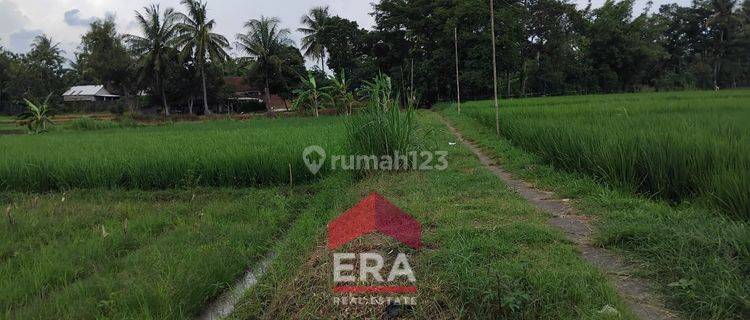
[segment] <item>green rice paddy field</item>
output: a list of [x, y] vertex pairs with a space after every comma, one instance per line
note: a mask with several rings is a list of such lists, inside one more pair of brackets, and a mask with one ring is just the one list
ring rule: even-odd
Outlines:
[[[685, 202], [699, 202], [710, 203], [725, 213], [741, 219], [750, 220], [750, 90], [733, 90], [718, 92], [686, 92], [631, 94], [501, 100], [500, 123], [500, 134], [517, 146], [539, 156], [558, 169], [589, 174], [605, 184], [629, 191], [678, 203]], [[488, 128], [495, 129], [495, 113], [491, 101], [477, 101], [463, 104], [463, 115], [477, 121]]]
[[[352, 315], [347, 310], [321, 306], [329, 296], [328, 268], [317, 252], [324, 244], [326, 223], [375, 190], [414, 215], [422, 223], [426, 250], [413, 254], [421, 302], [409, 317], [447, 319], [501, 315], [508, 318], [614, 319], [634, 318], [604, 275], [576, 255], [577, 248], [546, 222], [549, 217], [529, 205], [487, 170], [446, 129], [440, 117], [445, 118], [516, 175], [568, 198], [596, 223], [598, 244], [639, 262], [638, 274], [656, 280], [670, 307], [693, 319], [742, 319], [750, 315], [750, 229], [747, 224], [750, 141], [750, 91], [720, 91], [523, 99], [502, 102], [500, 137], [494, 134], [494, 111], [489, 101], [466, 102], [460, 116], [452, 103], [418, 113], [419, 132], [432, 132], [423, 144], [449, 151], [449, 170], [358, 175], [329, 171], [313, 177], [305, 167], [300, 153], [308, 145], [321, 145], [330, 154], [345, 153], [346, 132], [343, 117], [185, 123], [129, 128], [86, 126], [87, 131], [57, 130], [41, 135], [0, 135], [0, 318], [19, 319], [61, 318], [78, 319], [123, 318], [181, 319], [194, 317], [247, 270], [272, 252], [277, 253], [267, 275], [243, 297], [231, 319], [294, 317], [342, 318]], [[359, 310], [361, 317], [378, 316], [382, 311]]]
[[219, 121], [204, 123], [184, 123], [140, 128], [87, 131], [57, 132], [45, 135], [0, 136], [0, 149], [4, 153], [0, 160], [0, 190], [27, 191], [41, 191], [104, 187], [112, 188], [160, 189], [182, 186], [246, 186], [269, 185], [307, 180], [311, 177], [299, 153], [308, 145], [319, 145], [332, 152], [337, 151], [343, 138], [343, 125], [339, 119], [329, 117], [314, 121], [291, 119], [282, 121], [262, 120], [249, 122], [233, 121]]
[[743, 319], [750, 316], [750, 233], [748, 206], [750, 199], [750, 161], [750, 90], [719, 92], [683, 92], [540, 98], [501, 101], [500, 118], [500, 137], [496, 134], [494, 109], [491, 100], [465, 103], [459, 115], [455, 104], [438, 105], [439, 112], [465, 135], [514, 175], [572, 201], [580, 213], [591, 217], [597, 227], [596, 243], [619, 252], [641, 266], [637, 273], [656, 280], [671, 306], [686, 318], [705, 319]]

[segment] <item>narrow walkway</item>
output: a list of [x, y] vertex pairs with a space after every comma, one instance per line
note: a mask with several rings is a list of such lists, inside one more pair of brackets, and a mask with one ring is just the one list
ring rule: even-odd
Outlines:
[[515, 179], [481, 151], [475, 144], [463, 138], [462, 134], [443, 117], [443, 121], [453, 134], [475, 154], [483, 165], [534, 206], [551, 214], [550, 224], [562, 230], [570, 241], [576, 243], [579, 247], [582, 258], [598, 268], [609, 276], [619, 294], [629, 307], [631, 312], [641, 319], [678, 319], [677, 315], [664, 307], [663, 300], [654, 290], [654, 285], [648, 280], [635, 277], [630, 274], [634, 268], [617, 255], [605, 249], [591, 246], [592, 229], [586, 216], [575, 215], [575, 209], [565, 200], [555, 199], [552, 192], [540, 190], [521, 180]]

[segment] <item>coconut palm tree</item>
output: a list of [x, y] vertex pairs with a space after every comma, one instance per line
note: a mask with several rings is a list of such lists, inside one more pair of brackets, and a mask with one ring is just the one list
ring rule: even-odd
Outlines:
[[161, 12], [159, 5], [154, 4], [149, 7], [144, 7], [145, 14], [136, 11], [136, 20], [144, 36], [129, 35], [125, 35], [125, 40], [129, 44], [136, 55], [140, 56], [139, 65], [139, 72], [141, 76], [141, 80], [153, 80], [155, 84], [155, 91], [161, 95], [166, 117], [170, 115], [165, 93], [164, 85], [162, 82], [169, 50], [176, 34], [176, 15], [173, 9], [169, 8]]
[[271, 77], [280, 76], [285, 67], [283, 56], [283, 51], [285, 47], [294, 44], [289, 38], [290, 30], [279, 27], [280, 22], [278, 18], [269, 18], [261, 16], [260, 19], [252, 19], [245, 23], [246, 33], [236, 35], [237, 41], [236, 46], [257, 61], [253, 66], [253, 72], [261, 76], [264, 83], [265, 95], [264, 100], [268, 111], [271, 111], [270, 100], [270, 92], [269, 85]]
[[207, 94], [205, 68], [207, 61], [218, 62], [225, 61], [228, 55], [224, 49], [230, 46], [228, 40], [223, 36], [212, 31], [216, 23], [213, 19], [208, 20], [207, 13], [207, 4], [198, 0], [182, 0], [181, 3], [187, 7], [188, 14], [177, 13], [177, 16], [180, 21], [177, 26], [178, 35], [176, 39], [176, 44], [181, 50], [181, 57], [185, 58], [189, 56], [193, 58], [196, 63], [201, 77], [202, 83], [204, 110], [204, 114], [210, 114]]
[[305, 26], [297, 29], [300, 32], [305, 36], [302, 39], [302, 48], [305, 56], [321, 61], [321, 71], [324, 71], [325, 63], [325, 52], [326, 48], [325, 39], [325, 33], [330, 21], [329, 7], [325, 6], [326, 7], [313, 7], [308, 14], [302, 17], [301, 23]]

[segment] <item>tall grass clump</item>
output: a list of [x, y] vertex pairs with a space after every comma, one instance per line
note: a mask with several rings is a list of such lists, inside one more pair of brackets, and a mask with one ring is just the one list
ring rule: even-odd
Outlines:
[[[630, 191], [667, 200], [673, 203], [690, 202], [708, 203], [726, 213], [746, 220], [750, 219], [750, 129], [747, 125], [750, 121], [750, 91], [737, 91], [718, 92], [699, 92], [632, 94], [523, 99], [507, 102], [508, 106], [501, 111], [501, 134], [518, 146], [539, 155], [547, 162], [560, 169], [592, 175], [607, 184]], [[494, 114], [489, 102], [468, 103], [465, 114], [486, 126], [494, 128]]]
[[[418, 130], [413, 106], [408, 106], [402, 111], [399, 105], [397, 97], [393, 90], [390, 77], [383, 75], [379, 75], [371, 82], [367, 82], [361, 91], [367, 102], [366, 107], [347, 118], [345, 122], [346, 130], [346, 141], [349, 154], [356, 156], [375, 156], [379, 159], [384, 156], [395, 157], [399, 155], [406, 155], [417, 150], [419, 146]], [[407, 159], [406, 163], [399, 167], [403, 169], [410, 168], [414, 165], [411, 159]]]

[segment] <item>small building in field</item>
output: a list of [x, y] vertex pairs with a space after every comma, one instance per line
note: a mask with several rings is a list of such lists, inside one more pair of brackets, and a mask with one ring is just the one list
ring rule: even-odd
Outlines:
[[[255, 87], [249, 84], [245, 78], [241, 77], [224, 77], [225, 86], [229, 87], [232, 94], [228, 101], [240, 103], [245, 102], [256, 102], [265, 104], [264, 99], [265, 94], [263, 89]], [[292, 103], [275, 94], [270, 94], [270, 105], [272, 110], [277, 111], [286, 111]]]
[[76, 86], [72, 87], [63, 94], [63, 102], [71, 102], [86, 101], [90, 102], [105, 101], [114, 101], [119, 99], [119, 96], [111, 93], [102, 85], [86, 85], [82, 86]]

